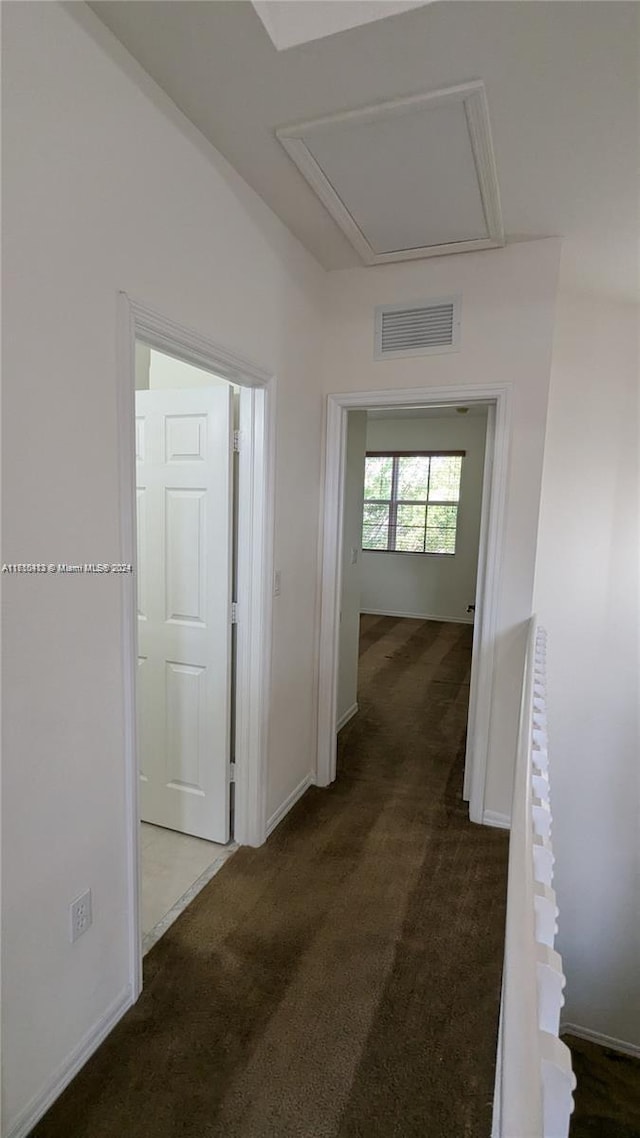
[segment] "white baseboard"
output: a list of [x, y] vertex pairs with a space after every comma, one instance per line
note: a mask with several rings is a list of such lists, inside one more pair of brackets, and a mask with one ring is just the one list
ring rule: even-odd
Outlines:
[[640, 1058], [640, 1045], [634, 1044], [567, 1022], [562, 1021], [560, 1025], [560, 1035], [569, 1034], [601, 1046], [636, 1058]]
[[505, 829], [509, 830], [511, 827], [511, 821], [510, 816], [505, 814], [488, 810], [485, 810], [482, 817], [483, 824], [491, 827]]
[[314, 784], [315, 780], [313, 774], [308, 773], [287, 797], [284, 801], [268, 819], [266, 829], [266, 836], [268, 838], [290, 810], [305, 792], [309, 786]]
[[336, 725], [336, 733], [338, 733], [357, 713], [359, 709], [356, 701], [339, 719]]
[[8, 1123], [6, 1138], [26, 1138], [38, 1122], [99, 1046], [134, 1002], [130, 986], [127, 986], [80, 1042], [54, 1074], [47, 1087], [37, 1093], [13, 1121]]
[[419, 613], [403, 611], [381, 610], [368, 608], [366, 609], [361, 609], [361, 615], [374, 615], [405, 618], [423, 620], [428, 620], [451, 623], [473, 624], [473, 615], [463, 617], [429, 613]]

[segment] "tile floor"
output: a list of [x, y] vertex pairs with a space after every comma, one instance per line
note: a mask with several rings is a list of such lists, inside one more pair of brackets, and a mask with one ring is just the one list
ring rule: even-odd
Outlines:
[[237, 847], [234, 843], [221, 845], [142, 822], [141, 829], [142, 891], [142, 927], [144, 951], [148, 951], [192, 899], [220, 868]]

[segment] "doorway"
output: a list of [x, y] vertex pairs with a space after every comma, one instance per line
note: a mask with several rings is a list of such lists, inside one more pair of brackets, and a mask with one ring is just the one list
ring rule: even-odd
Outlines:
[[353, 717], [376, 719], [370, 704], [372, 676], [384, 668], [393, 691], [397, 668], [406, 668], [411, 657], [417, 679], [424, 668], [425, 690], [430, 689], [435, 727], [440, 728], [435, 709], [440, 708], [443, 726], [448, 716], [445, 695], [456, 699], [456, 722], [468, 716], [469, 678], [475, 607], [488, 407], [479, 403], [472, 406], [395, 408], [374, 411], [352, 410], [348, 411], [343, 504], [343, 540], [337, 708], [337, 732]]
[[484, 822], [484, 803], [497, 603], [497, 591], [500, 574], [509, 417], [509, 388], [496, 386], [352, 393], [328, 396], [325, 477], [324, 527], [323, 531], [317, 779], [319, 785], [329, 785], [336, 776], [337, 728], [344, 723], [345, 696], [340, 691], [340, 637], [343, 584], [346, 568], [356, 551], [344, 547], [345, 488], [347, 476], [348, 412], [355, 410], [387, 416], [390, 410], [402, 414], [439, 409], [452, 413], [458, 405], [474, 409], [484, 405], [487, 410], [486, 453], [483, 472], [477, 573], [474, 603], [475, 607], [464, 788], [464, 797], [469, 800], [469, 817], [476, 822]]
[[234, 624], [229, 614], [237, 594], [237, 453], [233, 446], [239, 430], [239, 386], [136, 341], [136, 436], [138, 654], [137, 685], [137, 724], [140, 779], [141, 914], [143, 947], [148, 950], [233, 851], [233, 790], [235, 670]]
[[[176, 901], [184, 907], [235, 847], [229, 842], [259, 846], [266, 837], [266, 754], [272, 587], [274, 378], [259, 367], [120, 294], [120, 393], [119, 416], [122, 548], [135, 570], [124, 590], [123, 633], [126, 668], [125, 692], [131, 984], [135, 999], [142, 988], [142, 952], [175, 918]], [[180, 896], [149, 930], [149, 910], [144, 919], [141, 871], [153, 848], [163, 866], [181, 864]], [[155, 358], [155, 380], [149, 383], [152, 353]], [[144, 524], [145, 509], [151, 516], [158, 524]]]

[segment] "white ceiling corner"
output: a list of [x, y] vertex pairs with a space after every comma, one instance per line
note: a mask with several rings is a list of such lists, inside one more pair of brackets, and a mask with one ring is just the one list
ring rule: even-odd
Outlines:
[[253, 6], [277, 50], [281, 51], [416, 8], [432, 2], [432, 0], [252, 0]]
[[485, 88], [481, 79], [476, 81], [279, 128], [275, 134], [366, 265], [503, 246], [504, 236]]

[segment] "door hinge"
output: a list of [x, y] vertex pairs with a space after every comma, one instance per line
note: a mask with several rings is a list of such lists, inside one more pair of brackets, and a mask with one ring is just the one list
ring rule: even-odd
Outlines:
[[230, 773], [230, 782], [235, 783], [236, 779], [235, 777], [236, 773], [236, 765], [234, 761], [231, 761], [229, 765]]
[[232, 602], [231, 607], [231, 624], [238, 624], [238, 606], [237, 602]]
[[240, 451], [241, 434], [240, 430], [233, 430], [233, 449], [234, 453], [239, 453]]

